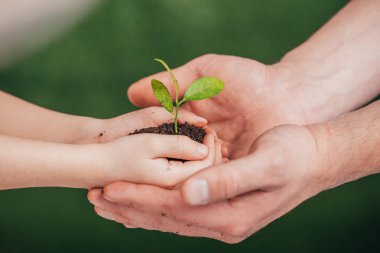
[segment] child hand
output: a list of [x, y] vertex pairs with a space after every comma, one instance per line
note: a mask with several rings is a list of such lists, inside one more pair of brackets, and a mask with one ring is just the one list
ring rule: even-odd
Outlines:
[[[177, 135], [141, 134], [132, 135], [120, 138], [114, 141], [102, 144], [93, 145], [96, 158], [96, 168], [90, 181], [88, 187], [94, 187], [103, 186], [109, 183], [122, 180], [131, 182], [152, 184], [164, 187], [173, 186], [177, 184], [198, 171], [214, 164], [222, 162], [221, 141], [218, 140], [215, 133], [212, 129], [205, 127], [206, 120], [197, 116], [185, 110], [181, 110], [180, 115], [179, 122], [183, 123], [187, 122], [196, 126], [205, 128], [207, 133], [203, 144], [196, 142], [185, 136]], [[157, 126], [166, 123], [171, 122], [171, 115], [162, 108], [157, 107], [153, 107], [131, 113], [127, 120], [126, 124], [130, 124], [130, 132], [142, 127], [153, 126]], [[183, 160], [188, 160], [185, 162], [177, 161], [172, 159]]]
[[[105, 143], [127, 135], [137, 129], [148, 127], [153, 127], [158, 126], [164, 123], [168, 123], [172, 122], [171, 114], [161, 107], [154, 106], [135, 111], [113, 118], [101, 120], [101, 124], [94, 124], [86, 131], [90, 134], [80, 143]], [[188, 111], [180, 109], [180, 118], [182, 118], [183, 122], [187, 122], [199, 127], [203, 127], [207, 125], [207, 120]]]

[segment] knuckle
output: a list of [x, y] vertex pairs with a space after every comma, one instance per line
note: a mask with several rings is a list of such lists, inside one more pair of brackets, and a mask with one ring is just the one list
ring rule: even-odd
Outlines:
[[109, 201], [115, 202], [124, 200], [123, 199], [123, 197], [120, 193], [129, 191], [133, 190], [130, 188], [133, 186], [129, 185], [123, 185], [123, 183], [121, 182], [118, 182], [107, 185], [103, 188], [103, 194], [102, 192], [103, 198], [104, 198]]
[[102, 209], [96, 206], [94, 206], [94, 211], [98, 216], [102, 216], [100, 214], [101, 211], [102, 213]]
[[149, 107], [145, 109], [144, 110], [145, 113], [148, 114], [152, 114], [156, 113], [160, 111], [160, 107], [156, 106], [152, 106], [150, 107]]
[[188, 137], [178, 135], [176, 136], [175, 137], [175, 142], [173, 146], [176, 150], [178, 150], [179, 153], [182, 153], [185, 149], [186, 148], [188, 143], [187, 144], [187, 139]]
[[[169, 216], [173, 219], [176, 219], [175, 212], [179, 209], [175, 206], [173, 205], [166, 203], [168, 204], [164, 204], [160, 205], [159, 209], [161, 212], [161, 216]], [[162, 215], [163, 214], [165, 215]], [[169, 214], [171, 215], [168, 215]]]
[[175, 175], [171, 174], [169, 175], [171, 176], [168, 176], [164, 183], [165, 183], [164, 186], [166, 187], [170, 187], [174, 186], [178, 183], [178, 179]]
[[249, 231], [250, 227], [248, 223], [243, 222], [239, 222], [230, 226], [228, 235], [229, 234], [234, 237], [239, 238], [245, 238]]
[[163, 218], [161, 217], [159, 218], [154, 220], [154, 227], [159, 230], [161, 230], [164, 226], [165, 223]]
[[151, 144], [151, 143], [154, 138], [149, 138], [149, 134], [144, 133], [138, 134], [131, 135], [125, 138], [128, 138], [128, 142], [134, 145], [135, 146], [141, 145], [141, 143], [147, 143]]
[[242, 189], [241, 189], [243, 184], [242, 183], [242, 178], [240, 173], [236, 173], [236, 171], [233, 171], [229, 170], [229, 172], [228, 172], [230, 180], [229, 181], [230, 187], [227, 187], [225, 188], [229, 190], [228, 194], [231, 196], [237, 193], [240, 193]]
[[106, 185], [103, 189], [103, 197], [106, 198], [111, 198], [115, 196], [113, 196], [114, 194], [114, 189], [113, 185]]
[[245, 237], [241, 238], [237, 237], [230, 237], [222, 239], [223, 242], [230, 244], [236, 244], [241, 242], [246, 239]]
[[170, 115], [164, 108], [156, 106], [154, 106], [144, 109], [145, 111], [145, 116], [152, 119], [155, 124], [161, 124], [170, 120]]
[[150, 181], [154, 184], [161, 187], [168, 188], [173, 186], [177, 184], [178, 182], [178, 176], [176, 172], [176, 166], [172, 165], [173, 161], [168, 161], [170, 162], [165, 162], [160, 165], [157, 167], [160, 172], [157, 176], [153, 177]]
[[270, 163], [269, 171], [269, 175], [268, 175], [271, 179], [271, 180], [275, 182], [282, 181], [286, 176], [288, 169], [288, 160], [286, 156], [284, 149], [280, 149], [275, 152]]
[[164, 177], [160, 177], [157, 181], [156, 183], [158, 186], [166, 188], [174, 186], [177, 184], [177, 179], [173, 176], [171, 175], [173, 174], [168, 174]]
[[208, 54], [204, 54], [197, 58], [205, 61], [207, 61], [214, 58], [218, 56], [217, 54], [211, 53], [206, 53]]
[[91, 202], [93, 202], [95, 200], [95, 196], [94, 191], [92, 191], [90, 190], [87, 194], [87, 199]]
[[130, 217], [129, 210], [128, 210], [123, 209], [119, 211], [119, 215], [123, 218], [124, 222], [129, 223], [131, 222]]
[[271, 167], [276, 168], [281, 168], [285, 165], [286, 161], [285, 154], [284, 150], [280, 149], [281, 150], [276, 150], [276, 151], [272, 157], [271, 163]]
[[226, 169], [224, 172], [224, 176], [219, 179], [218, 178], [214, 179], [217, 180], [216, 183], [217, 190], [223, 194], [221, 197], [223, 199], [229, 198], [240, 192], [241, 188], [241, 182], [240, 178], [237, 173], [232, 171], [233, 170]]
[[[161, 150], [162, 148], [161, 136], [153, 136], [150, 134], [143, 134], [144, 136], [142, 140], [143, 143], [147, 143], [149, 144], [150, 150], [155, 152]], [[170, 148], [170, 145], [169, 146]]]
[[205, 54], [198, 57], [188, 63], [187, 66], [191, 69], [196, 73], [200, 73], [205, 66], [209, 64], [210, 64], [210, 62], [218, 56], [217, 54], [207, 53], [209, 54]]

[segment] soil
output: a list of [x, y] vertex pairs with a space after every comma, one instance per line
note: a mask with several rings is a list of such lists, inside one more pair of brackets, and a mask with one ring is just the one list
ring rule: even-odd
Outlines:
[[[193, 140], [202, 143], [206, 134], [206, 132], [203, 128], [197, 127], [186, 122], [183, 124], [178, 124], [178, 135], [183, 135], [187, 136]], [[166, 123], [156, 127], [151, 127], [139, 129], [137, 129], [132, 133], [129, 135], [144, 133], [164, 134], [169, 135], [176, 135], [175, 131], [174, 130], [174, 123]]]

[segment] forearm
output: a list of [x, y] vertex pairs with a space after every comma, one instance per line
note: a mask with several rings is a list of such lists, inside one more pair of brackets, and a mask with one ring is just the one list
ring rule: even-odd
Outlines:
[[95, 126], [96, 120], [86, 117], [70, 115], [49, 110], [32, 104], [0, 91], [0, 134], [45, 141], [65, 143], [80, 143], [85, 141], [94, 129], [90, 126]]
[[35, 187], [46, 187], [55, 186], [62, 187], [85, 188], [92, 186], [97, 170], [99, 162], [97, 159], [100, 159], [98, 155], [94, 155], [95, 150], [93, 145], [75, 145], [43, 142], [23, 139], [0, 135], [0, 189], [5, 189]]
[[322, 150], [323, 164], [320, 178], [324, 181], [326, 188], [331, 188], [344, 183], [372, 174], [380, 173], [380, 101], [377, 101], [359, 110], [343, 115], [335, 120], [328, 122], [324, 124], [316, 125], [317, 139], [318, 145]]
[[299, 96], [294, 96], [299, 102], [310, 122], [320, 122], [353, 110], [367, 103], [380, 93], [380, 1], [374, 0], [362, 0], [358, 1], [352, 1], [308, 40], [303, 44], [286, 55], [278, 65], [287, 77], [291, 86]]

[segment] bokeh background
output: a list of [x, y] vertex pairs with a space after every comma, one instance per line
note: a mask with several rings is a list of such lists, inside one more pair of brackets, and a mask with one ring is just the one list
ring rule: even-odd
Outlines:
[[[231, 54], [255, 59], [269, 64], [277, 61], [287, 52], [305, 40], [342, 7], [348, 1], [342, 0], [235, 0], [111, 0], [103, 2], [71, 29], [38, 51], [0, 71], [0, 89], [45, 107], [63, 112], [105, 118], [135, 110], [126, 97], [126, 90], [129, 84], [142, 77], [161, 70], [160, 66], [151, 60], [156, 57], [164, 58], [173, 66], [178, 66], [197, 56], [207, 53]], [[380, 252], [380, 176], [372, 176], [318, 195], [240, 244], [229, 245], [209, 239], [191, 238], [151, 231], [127, 230], [121, 225], [97, 217], [87, 200], [85, 190], [63, 189], [28, 189], [4, 191], [0, 192], [0, 252], [197, 252]]]

